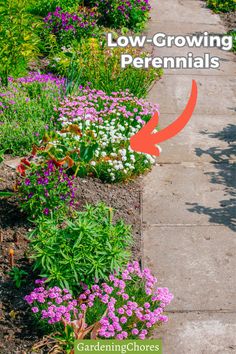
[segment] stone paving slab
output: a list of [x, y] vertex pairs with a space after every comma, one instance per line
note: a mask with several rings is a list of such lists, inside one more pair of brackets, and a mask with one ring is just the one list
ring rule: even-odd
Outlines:
[[219, 17], [211, 12], [210, 10], [205, 7], [205, 2], [198, 1], [194, 0], [168, 0], [160, 1], [154, 0], [152, 3], [151, 24], [153, 22], [165, 21], [163, 20], [168, 19], [170, 25], [175, 22], [186, 23], [191, 23], [199, 24], [199, 27], [205, 24], [220, 25], [221, 21]]
[[163, 338], [163, 354], [232, 354], [236, 352], [236, 313], [198, 313], [194, 312], [192, 313], [170, 313], [169, 315], [170, 321], [155, 332], [155, 338]]
[[190, 95], [192, 78], [197, 81], [199, 94], [197, 106], [195, 110], [195, 114], [220, 115], [234, 115], [236, 120], [235, 110], [236, 112], [236, 81], [232, 70], [232, 75], [227, 77], [219, 76], [200, 76], [196, 75], [190, 76], [174, 75], [167, 75], [162, 79], [152, 89], [149, 94], [149, 100], [155, 103], [159, 103], [161, 113], [178, 113], [182, 112]]
[[231, 271], [236, 268], [236, 241], [235, 232], [224, 226], [200, 226], [196, 227], [182, 226], [171, 226], [167, 227], [149, 226], [144, 231], [145, 242], [144, 247], [144, 262], [146, 266], [150, 267], [157, 276], [159, 285], [168, 287], [174, 294], [175, 298], [168, 307], [167, 311], [209, 310], [219, 310], [236, 311], [236, 304], [235, 300], [236, 290], [236, 275]]
[[164, 225], [175, 224], [187, 225], [185, 224], [204, 225], [211, 223], [228, 223], [231, 228], [236, 230], [235, 215], [235, 198], [233, 197], [236, 186], [236, 166], [221, 163], [217, 164], [206, 163], [202, 165], [190, 162], [179, 164], [164, 164], [161, 166], [155, 166], [149, 174], [144, 179], [143, 204], [143, 223]]
[[[160, 124], [165, 127], [182, 112], [188, 100], [192, 79], [197, 80], [199, 91], [197, 107], [189, 124], [178, 136], [162, 144], [163, 152], [159, 160], [160, 166], [156, 166], [144, 179], [143, 208], [142, 218], [143, 224], [143, 258], [145, 265], [150, 267], [159, 279], [159, 285], [169, 287], [176, 297], [168, 308], [171, 322], [154, 332], [154, 338], [163, 338], [164, 344], [163, 354], [236, 354], [236, 305], [235, 301], [236, 287], [235, 267], [236, 263], [236, 213], [236, 169], [235, 144], [236, 110], [236, 64], [232, 54], [223, 52], [217, 49], [208, 49], [211, 55], [222, 54], [222, 66], [217, 72], [197, 70], [166, 70], [163, 79], [154, 86], [149, 95], [149, 100], [160, 105]], [[204, 8], [205, 1], [189, 0], [152, 0], [153, 7], [150, 24], [147, 30], [148, 36], [161, 31], [170, 34], [193, 34], [206, 30], [212, 33], [225, 33], [226, 31], [219, 16]], [[169, 56], [186, 55], [187, 49], [180, 50], [175, 48], [161, 50], [154, 48], [154, 55], [160, 56], [165, 55]], [[194, 50], [195, 55], [202, 55], [203, 49]]]
[[171, 27], [169, 22], [162, 20], [162, 18], [158, 16], [158, 20], [151, 18], [148, 26], [145, 30], [144, 33], [150, 36], [159, 32], [171, 35], [187, 35], [196, 34], [200, 32], [202, 33], [205, 31], [212, 34], [225, 34], [226, 30], [224, 25], [220, 20], [216, 23], [212, 24], [208, 23], [201, 24], [200, 27], [198, 23], [190, 22], [181, 22], [177, 19], [171, 22]]
[[182, 48], [175, 47], [169, 48], [163, 47], [165, 48], [159, 48], [155, 47], [152, 56], [153, 58], [158, 57], [164, 58], [165, 57], [177, 58], [178, 57], [188, 57], [188, 53], [192, 53], [194, 58], [199, 57], [204, 58], [205, 53], [210, 53], [210, 57], [216, 57], [220, 59], [220, 67], [216, 69], [206, 69], [208, 68], [198, 69], [193, 68], [191, 69], [186, 68], [180, 69], [170, 68], [170, 61], [169, 64], [169, 68], [164, 68], [164, 80], [166, 75], [196, 75], [196, 74], [205, 76], [232, 75], [233, 66], [236, 73], [236, 63], [234, 63], [235, 59], [235, 55], [230, 52], [215, 48], [210, 50], [205, 48], [195, 48], [197, 47], [190, 48], [186, 47]]
[[[229, 145], [228, 140], [234, 139], [234, 134], [236, 134], [236, 125], [234, 130], [232, 127], [236, 121], [236, 117], [229, 115], [230, 116], [222, 115], [200, 115], [194, 114], [191, 119], [182, 132], [173, 138], [160, 144], [162, 148], [162, 154], [157, 158], [158, 163], [195, 162], [215, 162], [219, 161], [219, 158], [223, 158], [234, 159], [231, 155], [232, 149], [229, 149]], [[160, 114], [159, 125], [161, 129], [166, 127], [178, 118], [178, 114]], [[232, 129], [232, 134], [227, 133]]]

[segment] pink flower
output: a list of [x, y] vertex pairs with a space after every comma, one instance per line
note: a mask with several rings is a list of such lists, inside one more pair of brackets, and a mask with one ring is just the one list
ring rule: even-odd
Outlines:
[[37, 307], [32, 307], [32, 312], [34, 313], [38, 313], [39, 312], [39, 308]]
[[135, 329], [132, 329], [131, 333], [134, 335], [138, 335], [139, 333], [138, 329], [137, 328], [133, 328]]
[[82, 311], [85, 311], [87, 308], [88, 307], [84, 304], [83, 303], [80, 307]]
[[124, 316], [123, 316], [120, 318], [120, 322], [123, 324], [125, 324], [127, 322], [127, 318]]

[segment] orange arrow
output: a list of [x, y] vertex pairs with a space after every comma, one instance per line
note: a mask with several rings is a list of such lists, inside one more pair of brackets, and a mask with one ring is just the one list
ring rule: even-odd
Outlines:
[[141, 129], [141, 130], [130, 138], [130, 145], [133, 151], [159, 156], [161, 151], [157, 144], [173, 137], [179, 133], [183, 129], [190, 119], [194, 111], [197, 101], [198, 91], [196, 81], [192, 79], [192, 89], [190, 97], [188, 102], [183, 112], [175, 121], [165, 128], [157, 133], [153, 133], [153, 130], [158, 126], [159, 116], [157, 112], [152, 117]]

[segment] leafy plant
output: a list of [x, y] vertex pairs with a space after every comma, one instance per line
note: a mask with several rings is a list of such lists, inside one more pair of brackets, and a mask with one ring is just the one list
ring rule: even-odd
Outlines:
[[87, 89], [81, 89], [79, 96], [66, 97], [58, 109], [56, 124], [58, 128], [57, 132], [49, 132], [44, 139], [45, 143], [39, 148], [35, 148], [36, 156], [40, 156], [44, 160], [52, 159], [57, 163], [61, 164], [67, 168], [76, 175], [83, 177], [87, 175], [93, 175], [106, 182], [119, 182], [143, 173], [149, 169], [155, 161], [155, 158], [150, 155], [135, 153], [130, 147], [130, 137], [140, 130], [145, 122], [149, 120], [154, 112], [158, 110], [158, 105], [153, 105], [146, 101], [135, 97], [127, 91], [123, 92], [115, 92], [109, 96], [104, 92]]
[[99, 280], [106, 279], [110, 273], [123, 267], [129, 257], [130, 253], [127, 249], [131, 242], [130, 226], [125, 225], [123, 221], [113, 222], [113, 211], [104, 204], [99, 204], [96, 206], [87, 205], [84, 212], [74, 212], [74, 216], [69, 218], [65, 216], [62, 223], [57, 224], [54, 219], [39, 220], [36, 229], [31, 233], [30, 238], [31, 258], [35, 260], [34, 268], [39, 270], [42, 277], [46, 277], [48, 282], [53, 285], [59, 285], [73, 291], [78, 291], [77, 284], [82, 281], [92, 285], [96, 278]]
[[19, 268], [15, 266], [14, 266], [9, 273], [16, 287], [19, 288], [24, 284], [26, 283], [26, 279], [24, 279], [28, 276], [28, 272], [24, 271], [24, 270]]
[[236, 11], [236, 0], [207, 0], [207, 4], [209, 8], [213, 9], [213, 11], [217, 13], [222, 12], [226, 13], [224, 12]]
[[78, 70], [78, 68], [75, 59], [75, 57], [72, 53], [70, 63], [66, 74], [65, 85], [65, 92], [66, 96], [71, 95], [74, 93], [79, 91], [81, 76], [81, 70]]
[[[18, 195], [20, 202], [21, 209], [26, 212], [35, 219], [43, 215], [56, 218], [61, 215], [63, 215], [71, 209], [76, 207], [78, 203], [75, 202], [75, 193], [76, 189], [74, 185], [73, 177], [68, 177], [63, 168], [57, 168], [53, 162], [49, 161], [45, 166], [32, 166], [26, 173], [26, 177], [20, 184], [18, 190]], [[18, 168], [24, 168], [21, 164]]]
[[14, 192], [2, 191], [0, 191], [0, 198], [9, 198], [13, 196], [14, 194]]
[[98, 15], [95, 10], [84, 7], [80, 6], [82, 7], [78, 7], [76, 12], [66, 12], [59, 7], [58, 6], [54, 12], [49, 12], [43, 21], [45, 22], [44, 31], [53, 34], [56, 38], [57, 42], [59, 46], [68, 46], [73, 41], [79, 41], [83, 38], [87, 38], [91, 37], [95, 35], [97, 31], [97, 17]]
[[151, 68], [138, 70], [131, 66], [124, 69], [121, 68], [120, 61], [121, 55], [125, 53], [133, 56], [134, 57], [138, 56], [143, 57], [147, 56], [147, 52], [141, 52], [135, 48], [129, 47], [125, 48], [114, 47], [116, 48], [107, 48], [104, 40], [101, 44], [97, 38], [91, 38], [74, 47], [68, 48], [52, 57], [49, 66], [52, 71], [57, 72], [62, 76], [66, 75], [71, 62], [71, 57], [73, 54], [77, 69], [80, 73], [80, 84], [85, 87], [89, 82], [91, 88], [104, 91], [108, 94], [118, 91], [123, 91], [127, 89], [137, 97], [145, 97], [152, 85], [162, 74], [162, 70]]
[[50, 74], [44, 74], [32, 73], [27, 76], [16, 80], [10, 79], [8, 88], [0, 87], [0, 149], [8, 153], [15, 155], [23, 155], [29, 153], [32, 148], [32, 145], [40, 141], [44, 135], [45, 131], [53, 127], [52, 118], [54, 112], [54, 108], [58, 106], [61, 97], [63, 93], [64, 79], [57, 78]]
[[96, 0], [92, 1], [88, 0], [84, 2], [92, 6], [96, 6], [101, 15], [100, 19], [100, 23], [108, 27], [117, 28], [127, 27], [128, 28], [136, 31], [140, 31], [143, 27], [149, 16], [149, 12], [151, 8], [149, 0], [129, 0], [131, 1], [123, 0]]
[[236, 52], [236, 30], [231, 30], [233, 31], [229, 31], [228, 34], [230, 34], [232, 36], [233, 40], [233, 46], [232, 51], [235, 52]]
[[83, 0], [29, 0], [28, 9], [29, 12], [35, 15], [43, 16], [43, 17], [47, 15], [50, 12], [55, 11], [58, 6], [64, 10], [75, 10], [79, 5], [83, 3]]
[[137, 261], [128, 264], [126, 268], [121, 275], [110, 275], [109, 280], [105, 283], [92, 285], [91, 288], [84, 287], [83, 291], [76, 300], [67, 290], [59, 287], [47, 288], [45, 283], [38, 280], [40, 287], [36, 287], [25, 299], [30, 306], [33, 312], [41, 322], [47, 322], [58, 334], [54, 337], [63, 348], [68, 350], [72, 349], [74, 340], [88, 338], [94, 339], [103, 338], [112, 338], [120, 340], [127, 339], [139, 339], [144, 340], [152, 331], [156, 327], [168, 321], [168, 317], [164, 313], [165, 307], [173, 300], [173, 295], [169, 292], [168, 288], [161, 288], [156, 286], [157, 280], [151, 273], [148, 268], [141, 270]]
[[4, 161], [4, 150], [0, 150], [0, 163]]
[[38, 48], [39, 40], [32, 28], [37, 26], [36, 20], [26, 12], [26, 6], [27, 0], [0, 0], [0, 15], [1, 19], [0, 30], [0, 76], [2, 84], [6, 86], [8, 85], [8, 79], [10, 75], [18, 74], [26, 68], [28, 62], [31, 61], [38, 56], [39, 52]]

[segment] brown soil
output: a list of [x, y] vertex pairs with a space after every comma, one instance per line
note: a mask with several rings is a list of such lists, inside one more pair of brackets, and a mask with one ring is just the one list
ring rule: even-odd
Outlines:
[[236, 30], [236, 12], [232, 12], [223, 14], [220, 15], [224, 23], [228, 30]]
[[[33, 287], [33, 282], [36, 276], [32, 271], [27, 255], [27, 250], [28, 242], [26, 237], [27, 233], [32, 226], [27, 220], [26, 216], [20, 212], [16, 199], [13, 197], [9, 199], [0, 199], [0, 307], [0, 354], [19, 354], [32, 353], [31, 349], [33, 344], [39, 341], [42, 335], [39, 329], [33, 321], [29, 308], [23, 299], [24, 296], [30, 292]], [[116, 209], [115, 219], [123, 218], [125, 222], [133, 226], [134, 244], [132, 250], [134, 259], [140, 260], [141, 239], [140, 214], [140, 185], [139, 181], [131, 182], [124, 184], [104, 184], [98, 180], [90, 178], [85, 179], [78, 179], [78, 198], [81, 202], [81, 208], [86, 203], [90, 203], [95, 204], [101, 201]], [[15, 287], [8, 274], [10, 270], [9, 257], [9, 249], [14, 249], [14, 259], [15, 265], [29, 272], [28, 278], [23, 286], [19, 290]], [[2, 163], [0, 166], [0, 190], [12, 190], [15, 183], [16, 174], [14, 170]]]
[[[236, 10], [235, 12], [223, 13], [221, 13], [219, 14], [225, 25], [228, 31], [232, 30], [236, 30]], [[203, 7], [207, 7], [206, 2], [205, 0], [202, 0], [202, 5]]]

